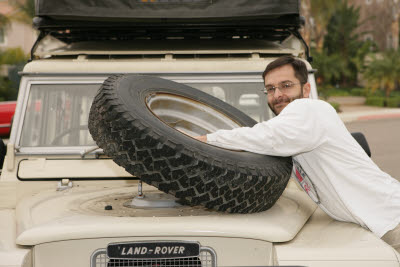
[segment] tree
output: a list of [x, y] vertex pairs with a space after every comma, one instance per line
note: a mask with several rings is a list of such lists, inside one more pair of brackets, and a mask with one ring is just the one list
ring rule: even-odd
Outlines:
[[[13, 100], [17, 97], [19, 78], [15, 74], [19, 70], [21, 70], [22, 66], [28, 58], [25, 54], [22, 49], [18, 47], [19, 48], [11, 48], [4, 50], [0, 50], [0, 69], [4, 65], [8, 65], [7, 67], [9, 74], [7, 77], [0, 76], [0, 101], [5, 100]], [[0, 28], [4, 28], [8, 26], [11, 20], [17, 20], [28, 24], [32, 24], [32, 19], [35, 15], [35, 11], [34, 0], [17, 0], [13, 3], [16, 8], [16, 12], [12, 13], [13, 14], [7, 16], [0, 14]], [[14, 73], [14, 75], [10, 75], [10, 73]]]
[[[16, 72], [21, 69], [21, 66], [25, 63], [28, 58], [21, 48], [11, 48], [4, 50], [0, 50], [0, 67], [3, 65], [9, 65], [9, 75], [11, 71]], [[9, 77], [10, 75], [5, 77], [0, 75], [0, 101], [7, 100], [15, 100], [17, 96], [19, 79], [13, 79]]]
[[332, 15], [335, 11], [335, 7], [336, 3], [335, 1], [317, 0], [311, 0], [310, 5], [310, 10], [312, 17], [314, 21], [313, 25], [314, 37], [314, 41], [317, 47], [315, 47], [318, 52], [322, 52], [321, 51], [323, 47], [324, 37], [327, 32], [327, 26]]
[[0, 77], [0, 101], [15, 100], [16, 98], [17, 92], [18, 91], [13, 88], [12, 83], [7, 77], [1, 76]]
[[314, 51], [312, 52], [313, 58], [313, 66], [317, 69], [316, 76], [316, 81], [318, 85], [320, 96], [324, 98], [329, 98], [329, 91], [333, 88], [332, 84], [336, 84], [338, 80], [339, 80], [343, 73], [347, 71], [346, 67], [347, 61], [339, 54], [334, 54], [328, 55], [324, 50], [320, 52]]
[[0, 29], [4, 29], [8, 26], [10, 22], [10, 18], [9, 17], [5, 15], [0, 13]]
[[9, 18], [6, 16], [2, 14], [0, 14], [0, 28], [2, 28], [6, 26], [9, 22]]
[[317, 75], [316, 75], [318, 83], [322, 84], [335, 82], [335, 80], [339, 79], [344, 68], [345, 63], [342, 57], [338, 54], [333, 54], [329, 55], [324, 51], [319, 52], [315, 51], [313, 53], [313, 65], [317, 70]]
[[364, 72], [364, 76], [373, 91], [380, 89], [384, 90], [386, 98], [388, 98], [391, 92], [396, 88], [396, 84], [400, 83], [400, 51], [389, 50], [384, 52], [381, 56], [372, 55], [372, 59], [366, 67]]
[[9, 48], [3, 51], [4, 50], [0, 50], [0, 65], [4, 64], [11, 65], [19, 64], [24, 62], [28, 59], [26, 54], [24, 52], [20, 47], [17, 47], [13, 48]]
[[340, 79], [341, 85], [346, 85], [350, 83], [355, 84], [357, 80], [357, 74], [361, 67], [366, 53], [370, 48], [372, 44], [371, 42], [364, 42], [360, 41], [360, 37], [366, 33], [358, 33], [357, 30], [359, 26], [360, 10], [358, 8], [348, 4], [347, 0], [341, 0], [338, 4], [335, 12], [330, 19], [327, 28], [327, 33], [324, 42], [324, 49], [328, 55], [339, 54], [346, 62], [346, 64], [342, 66], [343, 68]]

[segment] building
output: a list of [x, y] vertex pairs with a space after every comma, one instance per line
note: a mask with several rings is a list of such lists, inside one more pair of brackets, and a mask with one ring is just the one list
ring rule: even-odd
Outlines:
[[360, 18], [361, 24], [359, 28], [359, 32], [366, 32], [363, 36], [364, 40], [371, 40], [375, 42], [380, 50], [393, 49], [398, 49], [399, 43], [399, 36], [400, 2], [399, 0], [349, 0], [349, 2], [360, 8]]

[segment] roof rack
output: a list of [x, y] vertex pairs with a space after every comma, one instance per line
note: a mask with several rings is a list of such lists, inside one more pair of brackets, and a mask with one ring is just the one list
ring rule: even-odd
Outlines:
[[67, 44], [86, 41], [100, 41], [111, 40], [115, 41], [128, 40], [156, 40], [179, 39], [189, 39], [193, 40], [200, 39], [255, 39], [281, 42], [293, 35], [300, 39], [305, 46], [308, 60], [308, 48], [301, 36], [298, 29], [304, 24], [301, 17], [297, 16], [281, 16], [273, 19], [241, 21], [239, 25], [236, 21], [228, 21], [215, 23], [211, 21], [206, 23], [193, 21], [191, 22], [185, 21], [163, 22], [118, 22], [78, 21], [74, 20], [68, 21], [59, 20], [43, 17], [38, 17], [34, 18], [34, 27], [40, 31], [38, 38], [31, 52], [31, 58], [33, 58], [34, 51], [41, 40], [47, 36], [51, 36]]
[[264, 39], [272, 41], [282, 41], [292, 34], [293, 31], [298, 31], [301, 26], [300, 16], [282, 16], [274, 19], [255, 20], [243, 21], [239, 24], [235, 22], [230, 21], [214, 23], [212, 21], [207, 23], [201, 22], [180, 21], [174, 22], [120, 22], [76, 21], [63, 21], [42, 17], [38, 17], [34, 18], [34, 27], [47, 35], [48, 34], [66, 43], [80, 41], [103, 40], [123, 40], [146, 39], [188, 38], [190, 39], [211, 38], [241, 38]]

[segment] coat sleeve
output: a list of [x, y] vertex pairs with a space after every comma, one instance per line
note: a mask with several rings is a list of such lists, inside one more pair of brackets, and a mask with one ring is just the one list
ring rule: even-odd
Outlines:
[[288, 105], [279, 115], [267, 121], [259, 123], [252, 127], [243, 127], [230, 130], [220, 130], [214, 133], [207, 135], [207, 142], [213, 145], [230, 149], [237, 149], [262, 154], [277, 156], [293, 156], [313, 150], [325, 141], [324, 131], [326, 130], [323, 126], [321, 121], [316, 114], [320, 114], [321, 110], [316, 110], [309, 101], [302, 101], [296, 100]]

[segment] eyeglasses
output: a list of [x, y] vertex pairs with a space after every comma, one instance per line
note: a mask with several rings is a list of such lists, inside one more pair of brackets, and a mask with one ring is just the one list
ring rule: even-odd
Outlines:
[[269, 85], [265, 87], [265, 88], [261, 90], [262, 92], [268, 95], [274, 95], [275, 92], [277, 88], [279, 89], [281, 93], [286, 93], [290, 90], [296, 85], [302, 85], [305, 83], [295, 83], [288, 81], [287, 82], [283, 82], [280, 84], [276, 86]]

